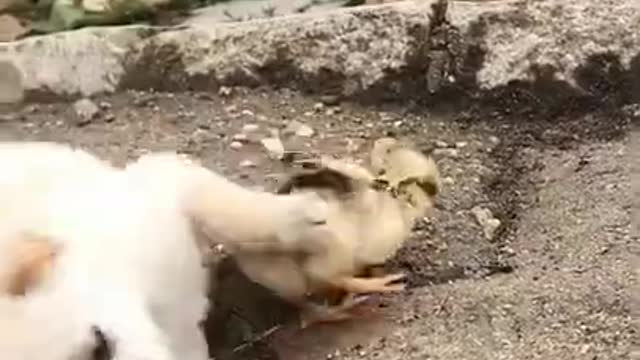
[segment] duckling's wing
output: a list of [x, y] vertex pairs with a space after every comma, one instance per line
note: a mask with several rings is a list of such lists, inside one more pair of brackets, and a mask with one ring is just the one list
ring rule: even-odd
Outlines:
[[283, 194], [290, 193], [295, 190], [308, 189], [328, 189], [340, 196], [356, 192], [364, 186], [368, 186], [375, 180], [372, 174], [365, 168], [349, 161], [333, 159], [328, 157], [321, 157], [320, 159], [306, 160], [302, 165], [304, 169], [292, 175], [276, 192]]
[[344, 195], [355, 191], [355, 184], [353, 179], [341, 172], [328, 168], [324, 167], [319, 169], [302, 171], [292, 175], [276, 191], [279, 194], [289, 194], [295, 190], [312, 189], [330, 189], [338, 195]]

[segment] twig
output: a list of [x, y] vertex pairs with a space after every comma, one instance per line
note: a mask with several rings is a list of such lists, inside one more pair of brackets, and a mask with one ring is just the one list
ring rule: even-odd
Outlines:
[[261, 334], [246, 342], [236, 347], [231, 352], [236, 353], [248, 347], [250, 347], [262, 341], [268, 337], [276, 331], [281, 328], [281, 325], [275, 325]]
[[445, 307], [448, 302], [449, 298], [449, 294], [446, 294], [438, 303], [434, 312], [434, 315], [438, 315], [442, 312], [444, 311]]

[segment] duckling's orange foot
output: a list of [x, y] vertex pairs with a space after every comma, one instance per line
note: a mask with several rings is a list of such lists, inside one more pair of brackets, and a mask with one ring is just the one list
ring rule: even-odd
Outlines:
[[343, 288], [352, 293], [382, 293], [403, 291], [405, 288], [405, 284], [401, 284], [395, 283], [407, 277], [403, 274], [392, 274], [384, 276], [369, 278], [358, 278], [354, 277], [348, 278], [343, 278], [341, 281]]

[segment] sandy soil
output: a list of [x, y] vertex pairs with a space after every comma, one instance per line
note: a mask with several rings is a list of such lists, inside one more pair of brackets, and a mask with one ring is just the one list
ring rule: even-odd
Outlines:
[[[484, 117], [467, 111], [438, 115], [413, 106], [396, 105], [374, 109], [345, 104], [336, 107], [283, 90], [278, 92], [234, 90], [230, 96], [199, 94], [125, 93], [92, 101], [101, 109], [93, 119], [80, 119], [71, 103], [35, 104], [0, 111], [0, 140], [30, 139], [63, 141], [87, 148], [119, 164], [146, 151], [173, 149], [203, 158], [205, 164], [244, 184], [273, 189], [286, 166], [270, 157], [258, 140], [230, 145], [247, 124], [259, 125], [257, 140], [269, 136], [270, 129], [281, 129], [293, 119], [314, 129], [312, 137], [293, 135], [282, 138], [286, 149], [308, 154], [323, 153], [364, 157], [372, 140], [385, 135], [408, 137], [426, 151], [432, 151], [445, 179], [435, 218], [418, 223], [412, 238], [388, 266], [408, 272], [410, 289], [400, 295], [379, 297], [356, 320], [339, 325], [319, 326], [302, 331], [291, 324], [292, 311], [263, 289], [246, 281], [227, 260], [217, 274], [215, 309], [206, 326], [215, 359], [459, 359], [640, 359], [640, 353], [631, 351], [640, 344], [631, 313], [638, 298], [637, 283], [640, 249], [637, 234], [631, 234], [631, 152], [627, 143], [637, 109], [589, 113], [547, 119], [514, 115], [508, 118]], [[502, 223], [494, 233], [477, 220], [477, 212], [486, 211]], [[283, 326], [261, 338], [262, 333], [283, 322]]]

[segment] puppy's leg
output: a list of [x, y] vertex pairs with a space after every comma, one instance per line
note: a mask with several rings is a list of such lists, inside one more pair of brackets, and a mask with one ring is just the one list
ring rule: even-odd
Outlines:
[[194, 294], [192, 299], [186, 299], [179, 308], [174, 309], [167, 324], [166, 329], [173, 346], [174, 353], [179, 355], [180, 359], [185, 360], [209, 360], [208, 347], [201, 324], [207, 314], [208, 306], [208, 299], [202, 295]]
[[106, 336], [112, 340], [115, 349], [113, 360], [177, 360], [171, 351], [166, 334], [158, 327], [145, 303], [144, 298], [135, 292], [128, 289], [115, 288], [107, 290], [105, 292], [97, 295], [100, 299], [93, 299], [98, 302], [95, 312], [96, 326], [104, 332]]
[[177, 342], [174, 348], [176, 353], [180, 355], [180, 359], [185, 360], [209, 360], [208, 348], [203, 329], [199, 322], [196, 323], [185, 324], [184, 330], [180, 336], [181, 338], [179, 342]]

